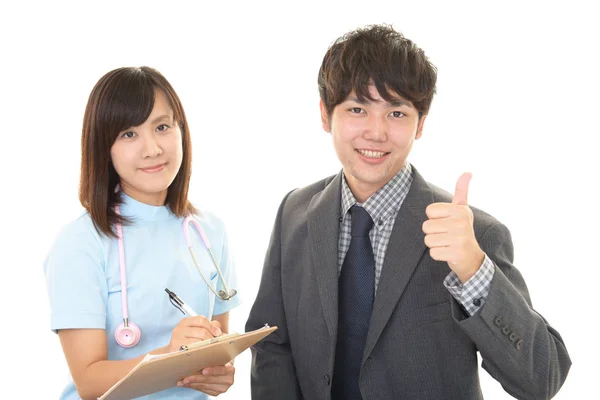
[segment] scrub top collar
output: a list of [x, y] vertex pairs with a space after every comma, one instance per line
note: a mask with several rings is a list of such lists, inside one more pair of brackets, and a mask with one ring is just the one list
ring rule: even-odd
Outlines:
[[164, 221], [173, 217], [173, 215], [167, 206], [156, 206], [150, 205], [137, 201], [121, 191], [120, 195], [123, 202], [120, 206], [120, 212], [122, 216], [130, 218], [134, 223]]

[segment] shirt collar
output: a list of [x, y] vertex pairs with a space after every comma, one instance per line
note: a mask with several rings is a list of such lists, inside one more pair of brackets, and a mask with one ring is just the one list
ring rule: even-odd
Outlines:
[[344, 220], [350, 208], [355, 204], [360, 204], [369, 214], [375, 223], [381, 223], [391, 216], [397, 214], [399, 208], [409, 191], [412, 181], [412, 166], [407, 162], [404, 167], [389, 181], [362, 204], [357, 202], [348, 184], [344, 174], [342, 179], [341, 212], [341, 221]]
[[122, 202], [120, 205], [120, 212], [122, 216], [131, 219], [134, 223], [159, 221], [166, 220], [173, 216], [170, 210], [167, 206], [155, 206], [143, 203], [136, 200], [121, 191], [120, 196]]

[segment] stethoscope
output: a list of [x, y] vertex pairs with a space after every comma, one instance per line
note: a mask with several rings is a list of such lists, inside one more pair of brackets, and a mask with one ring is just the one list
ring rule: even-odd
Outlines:
[[[222, 300], [228, 300], [238, 293], [235, 289], [228, 289], [218, 261], [214, 255], [209, 240], [200, 224], [192, 215], [188, 215], [184, 220], [183, 225], [183, 230], [186, 243], [196, 266], [206, 284], [213, 293]], [[123, 235], [121, 223], [116, 223], [116, 230], [118, 242], [119, 261], [121, 281], [122, 307], [123, 322], [116, 328], [114, 336], [117, 343], [124, 348], [130, 348], [136, 345], [139, 341], [141, 337], [141, 331], [138, 325], [128, 320], [127, 286], [126, 281], [126, 269], [124, 253]], [[200, 267], [192, 247], [189, 229], [190, 222], [194, 226], [199, 233], [206, 247], [210, 254], [224, 288], [217, 292], [210, 283]], [[115, 208], [116, 213], [120, 216], [120, 210], [118, 204]]]

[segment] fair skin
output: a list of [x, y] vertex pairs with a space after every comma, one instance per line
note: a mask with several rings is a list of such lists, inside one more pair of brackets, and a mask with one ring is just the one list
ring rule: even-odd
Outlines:
[[[182, 163], [182, 140], [180, 128], [174, 123], [172, 110], [163, 92], [157, 91], [153, 110], [147, 120], [141, 125], [129, 128], [119, 133], [111, 149], [111, 160], [120, 178], [121, 189], [129, 196], [140, 202], [157, 206], [164, 205], [169, 186], [173, 181]], [[107, 332], [102, 329], [63, 329], [58, 334], [70, 371], [81, 399], [97, 399], [142, 360], [144, 356], [126, 360], [108, 360]], [[173, 329], [170, 342], [167, 346], [155, 349], [151, 354], [159, 354], [176, 351], [183, 345], [215, 337], [229, 331], [229, 312], [217, 316], [211, 321], [202, 316], [184, 318]], [[177, 385], [201, 391], [213, 396], [223, 393], [233, 384], [235, 370], [231, 362], [223, 366], [215, 366], [201, 370], [195, 375], [184, 378]]]
[[[415, 140], [421, 137], [426, 115], [420, 116], [418, 111], [411, 102], [396, 94], [391, 102], [384, 101], [374, 85], [369, 85], [369, 92], [373, 100], [360, 101], [352, 91], [344, 101], [334, 107], [330, 116], [321, 100], [320, 104], [322, 124], [325, 131], [331, 134], [336, 153], [343, 166], [344, 176], [357, 201], [363, 203], [388, 182], [403, 168]], [[429, 220], [424, 223], [425, 243], [429, 248], [433, 259], [446, 262], [463, 283], [475, 274], [482, 263], [485, 255], [477, 243], [473, 229], [473, 215], [467, 203], [467, 197], [470, 174], [464, 174], [458, 181], [453, 203], [437, 203], [429, 205], [426, 210]]]
[[173, 111], [165, 95], [160, 91], [156, 91], [154, 107], [150, 115], [142, 125], [131, 127], [119, 133], [111, 149], [111, 161], [120, 179], [121, 189], [129, 196], [143, 203], [157, 206], [164, 205], [168, 189], [180, 168], [183, 155], [181, 129], [173, 119]]
[[452, 203], [432, 203], [426, 209], [426, 213], [429, 219], [424, 222], [422, 229], [426, 236], [424, 240], [426, 245], [430, 250], [430, 254], [433, 259], [440, 261], [446, 261], [451, 269], [455, 272], [462, 283], [466, 283], [478, 270], [483, 262], [485, 254], [476, 240], [473, 225], [473, 213], [468, 204], [468, 190], [471, 177], [471, 173], [465, 173], [458, 178]]
[[360, 101], [352, 91], [343, 102], [335, 106], [329, 117], [323, 103], [320, 103], [323, 128], [331, 134], [335, 150], [343, 166], [345, 178], [357, 201], [364, 202], [389, 181], [404, 166], [413, 144], [421, 135], [426, 116], [419, 117], [419, 113], [410, 102], [397, 96], [396, 101], [389, 103], [382, 98], [375, 87], [370, 85], [369, 92], [374, 101]]
[[[88, 399], [93, 400], [97, 399], [141, 361], [145, 355], [136, 358], [124, 360], [108, 360], [107, 333], [102, 329], [65, 329], [59, 331], [58, 335], [72, 376], [80, 397], [84, 400]], [[183, 345], [211, 338], [228, 332], [229, 314], [225, 313], [217, 316], [211, 321], [202, 316], [183, 318], [173, 330], [169, 344], [150, 352], [152, 354], [161, 354], [176, 351]], [[201, 391], [214, 396], [225, 392], [233, 383], [235, 370], [231, 362], [223, 366], [217, 366], [203, 369], [196, 375], [184, 378], [178, 385]]]

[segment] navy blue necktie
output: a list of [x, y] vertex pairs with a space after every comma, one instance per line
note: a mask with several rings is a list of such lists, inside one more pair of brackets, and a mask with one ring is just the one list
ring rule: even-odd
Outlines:
[[332, 400], [362, 400], [359, 388], [359, 374], [372, 311], [374, 295], [375, 264], [373, 251], [369, 236], [369, 231], [373, 225], [373, 221], [367, 211], [358, 205], [354, 205], [350, 210], [351, 216], [351, 239], [349, 248], [344, 260], [339, 280], [339, 313], [337, 342], [332, 389]]

